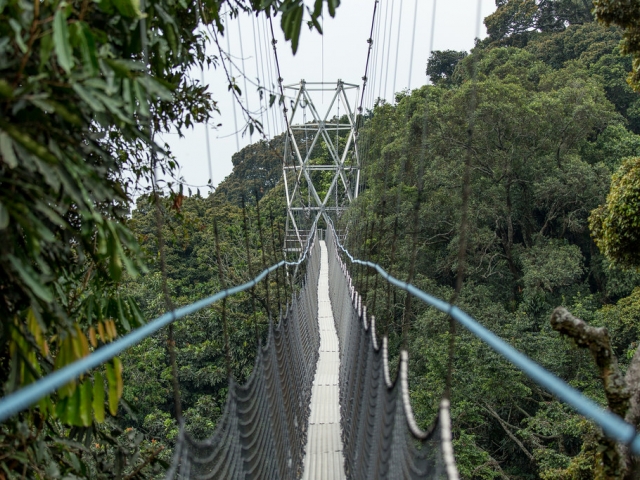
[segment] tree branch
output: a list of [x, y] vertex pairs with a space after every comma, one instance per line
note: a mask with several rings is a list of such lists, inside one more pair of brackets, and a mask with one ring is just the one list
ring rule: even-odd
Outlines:
[[557, 307], [551, 315], [551, 326], [560, 333], [571, 338], [580, 348], [588, 348], [591, 352], [595, 362], [600, 371], [609, 408], [615, 413], [624, 418], [628, 410], [630, 394], [627, 384], [619, 368], [616, 355], [612, 351], [610, 338], [606, 328], [589, 326], [582, 320], [575, 317], [563, 307]]
[[535, 463], [535, 459], [533, 455], [529, 452], [520, 440], [513, 434], [504, 420], [500, 417], [498, 413], [494, 411], [491, 407], [486, 404], [482, 407], [492, 416], [497, 419], [503, 429], [507, 434], [519, 447], [525, 454], [531, 462]]
[[[599, 370], [608, 404], [610, 410], [625, 418], [629, 410], [631, 396], [628, 385], [619, 368], [617, 358], [612, 349], [609, 335], [606, 328], [589, 326], [582, 320], [575, 317], [563, 307], [557, 307], [551, 315], [550, 323], [556, 331], [571, 338], [578, 347], [589, 349]], [[626, 447], [619, 445], [614, 441], [600, 434], [598, 440], [599, 448], [602, 452], [602, 461], [596, 468], [596, 477], [601, 474], [606, 478], [627, 478], [633, 460]], [[630, 369], [630, 378], [636, 381], [640, 379], [640, 360], [637, 353]]]
[[640, 346], [636, 351], [632, 360], [627, 370], [625, 377], [625, 381], [630, 392], [632, 392], [629, 399], [629, 407], [625, 417], [626, 421], [637, 427], [640, 420]]

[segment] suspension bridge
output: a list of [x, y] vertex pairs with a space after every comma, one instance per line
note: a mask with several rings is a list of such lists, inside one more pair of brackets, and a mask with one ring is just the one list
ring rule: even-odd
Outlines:
[[282, 261], [264, 270], [252, 280], [168, 313], [79, 360], [0, 400], [0, 422], [36, 403], [41, 398], [102, 364], [171, 323], [225, 298], [254, 287], [270, 273], [284, 266], [304, 266], [306, 270], [299, 291], [292, 296], [277, 325], [270, 322], [267, 341], [259, 348], [252, 374], [243, 386], [230, 379], [226, 407], [213, 436], [205, 440], [196, 440], [181, 426], [168, 478], [315, 478], [458, 478], [454, 457], [448, 399], [442, 399], [437, 417], [426, 432], [418, 427], [412, 413], [408, 377], [408, 354], [402, 350], [396, 373], [390, 370], [386, 337], [378, 338], [375, 323], [352, 280], [350, 266], [362, 264], [374, 269], [386, 280], [428, 304], [448, 314], [555, 396], [598, 425], [608, 437], [630, 446], [634, 454], [640, 454], [640, 438], [633, 427], [614, 414], [604, 409], [500, 339], [458, 308], [391, 276], [377, 264], [353, 258], [340, 242], [331, 220], [329, 231], [312, 230], [300, 259], [294, 262]]
[[[301, 280], [278, 319], [269, 323], [267, 340], [258, 347], [253, 371], [244, 385], [229, 378], [227, 403], [213, 435], [206, 439], [194, 439], [181, 422], [170, 468], [166, 473], [168, 479], [259, 478], [287, 479], [434, 478], [457, 479], [449, 399], [445, 394], [428, 429], [420, 429], [412, 412], [408, 374], [410, 360], [406, 351], [401, 350], [395, 371], [391, 368], [387, 338], [376, 333], [376, 318], [370, 315], [350, 273], [357, 265], [372, 269], [386, 282], [450, 316], [549, 392], [600, 427], [609, 438], [629, 446], [633, 453], [640, 454], [640, 438], [632, 425], [604, 409], [509, 345], [459, 308], [390, 275], [381, 265], [353, 257], [343, 244], [348, 233], [336, 229], [342, 215], [357, 198], [361, 187], [360, 171], [363, 161], [358, 141], [359, 113], [362, 114], [371, 50], [371, 40], [362, 87], [340, 81], [334, 84], [305, 82], [284, 86], [278, 70], [279, 84], [283, 98], [285, 89], [295, 92], [289, 112], [285, 107], [286, 137], [282, 170], [287, 204], [287, 229], [283, 247], [284, 259], [260, 272], [254, 279], [155, 318], [138, 329], [0, 400], [0, 423], [171, 324], [228, 297], [253, 288], [278, 269], [287, 268], [305, 273], [292, 276]], [[312, 97], [313, 90], [328, 92], [333, 96], [327, 112], [321, 115]], [[323, 143], [329, 154], [327, 163], [314, 162], [314, 149]], [[361, 96], [359, 107], [347, 97], [350, 90]], [[333, 106], [342, 106], [343, 116], [330, 117]], [[331, 178], [325, 191], [318, 185], [326, 173]], [[374, 36], [375, 10], [370, 39]], [[323, 222], [327, 229], [318, 229], [319, 222]]]

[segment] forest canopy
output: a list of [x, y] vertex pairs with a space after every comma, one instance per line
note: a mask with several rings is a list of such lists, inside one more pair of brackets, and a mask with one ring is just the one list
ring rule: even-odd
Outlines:
[[[150, 198], [158, 211], [180, 206], [182, 190], [160, 192], [153, 178], [160, 172], [168, 177], [175, 176], [179, 167], [167, 147], [154, 142], [155, 133], [181, 132], [217, 114], [215, 94], [188, 74], [192, 68], [215, 67], [220, 60], [205, 47], [225, 31], [220, 15], [258, 14], [276, 18], [295, 52], [303, 23], [320, 30], [318, 19], [325, 10], [333, 17], [340, 0], [316, 0], [311, 9], [296, 0], [175, 2], [171, 1], [41, 1], [12, 0], [0, 2], [0, 235], [0, 381], [3, 396], [84, 356], [89, 352], [142, 325], [150, 314], [126, 287], [124, 283], [154, 275], [147, 269], [152, 262], [132, 227], [130, 211], [136, 197]], [[21, 414], [0, 426], [1, 478], [15, 470], [30, 478], [145, 476], [145, 471], [156, 467], [161, 450], [150, 444], [140, 453], [143, 436], [133, 433], [117, 436], [128, 427], [122, 423], [123, 359], [117, 358], [42, 400], [33, 411]], [[162, 228], [155, 230], [162, 245]], [[164, 296], [165, 311], [172, 303]]]
[[[638, 270], [640, 103], [634, 88], [633, 25], [604, 14], [619, 3], [582, 0], [497, 0], [497, 10], [484, 20], [489, 35], [469, 52], [433, 51], [426, 68], [425, 86], [397, 94], [395, 103], [378, 102], [362, 119], [361, 140], [367, 147], [362, 193], [340, 225], [349, 229], [348, 246], [357, 256], [375, 261], [392, 273], [441, 298], [453, 298], [458, 267], [465, 160], [470, 159], [465, 281], [456, 302], [485, 326], [601, 405], [610, 401], [589, 351], [577, 348], [548, 321], [558, 305], [595, 327], [606, 327], [622, 376], [630, 372], [640, 335], [640, 276]], [[234, 155], [234, 172], [212, 192], [141, 190], [157, 169], [176, 172], [176, 159], [152, 141], [152, 132], [185, 129], [216, 114], [215, 94], [186, 75], [191, 67], [219, 62], [205, 50], [207, 39], [198, 27], [197, 14], [222, 34], [221, 10], [230, 7], [278, 17], [294, 51], [303, 21], [315, 27], [324, 7], [332, 16], [340, 2], [317, 0], [309, 11], [299, 2], [205, 2], [197, 12], [196, 4], [160, 2], [30, 3], [17, 0], [0, 5], [0, 230], [5, 240], [0, 247], [0, 359], [4, 395], [118, 337], [174, 306], [186, 305], [228, 285], [248, 281], [260, 268], [280, 258], [285, 212], [281, 176], [282, 136], [253, 144]], [[34, 478], [111, 478], [114, 473], [136, 479], [162, 476], [178, 433], [171, 357], [165, 333], [150, 337], [104, 367], [75, 382], [0, 427], [1, 473], [17, 471]], [[552, 480], [626, 477], [631, 466], [625, 452], [607, 442], [593, 425], [555, 399], [466, 331], [457, 331], [451, 398], [455, 456], [462, 479], [537, 478]], [[228, 368], [240, 383], [250, 375], [257, 344], [292, 292], [284, 276], [272, 275], [267, 282], [227, 302], [229, 351], [224, 341], [222, 306], [207, 309], [176, 324], [173, 337], [182, 411], [188, 431], [200, 439], [212, 434], [226, 402]], [[447, 317], [412, 301], [365, 269], [352, 272], [395, 357], [403, 344], [409, 349], [411, 401], [421, 428], [430, 426], [445, 388], [450, 331]], [[631, 404], [626, 418], [639, 422]]]

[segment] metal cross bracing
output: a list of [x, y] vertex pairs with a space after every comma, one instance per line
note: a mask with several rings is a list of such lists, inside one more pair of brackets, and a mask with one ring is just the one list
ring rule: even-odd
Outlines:
[[[285, 255], [296, 257], [303, 249], [312, 226], [323, 217], [325, 222], [330, 219], [336, 224], [340, 216], [357, 196], [360, 186], [360, 158], [357, 145], [358, 119], [351, 105], [357, 101], [360, 86], [339, 80], [335, 83], [317, 82], [308, 82], [301, 80], [299, 84], [283, 86], [287, 90], [294, 90], [288, 121], [288, 128], [285, 144], [283, 164], [283, 174], [287, 205], [286, 232], [284, 246]], [[329, 98], [328, 107], [322, 116], [318, 109], [320, 94]]]

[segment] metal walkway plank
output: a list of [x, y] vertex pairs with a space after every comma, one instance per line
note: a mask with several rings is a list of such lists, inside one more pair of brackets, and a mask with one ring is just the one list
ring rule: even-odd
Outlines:
[[324, 241], [320, 241], [321, 253], [321, 265], [318, 289], [318, 316], [320, 335], [319, 357], [312, 389], [311, 408], [307, 441], [305, 452], [303, 480], [326, 479], [335, 480], [345, 479], [343, 449], [340, 426], [339, 387], [339, 362], [338, 342], [329, 295], [327, 247]]

